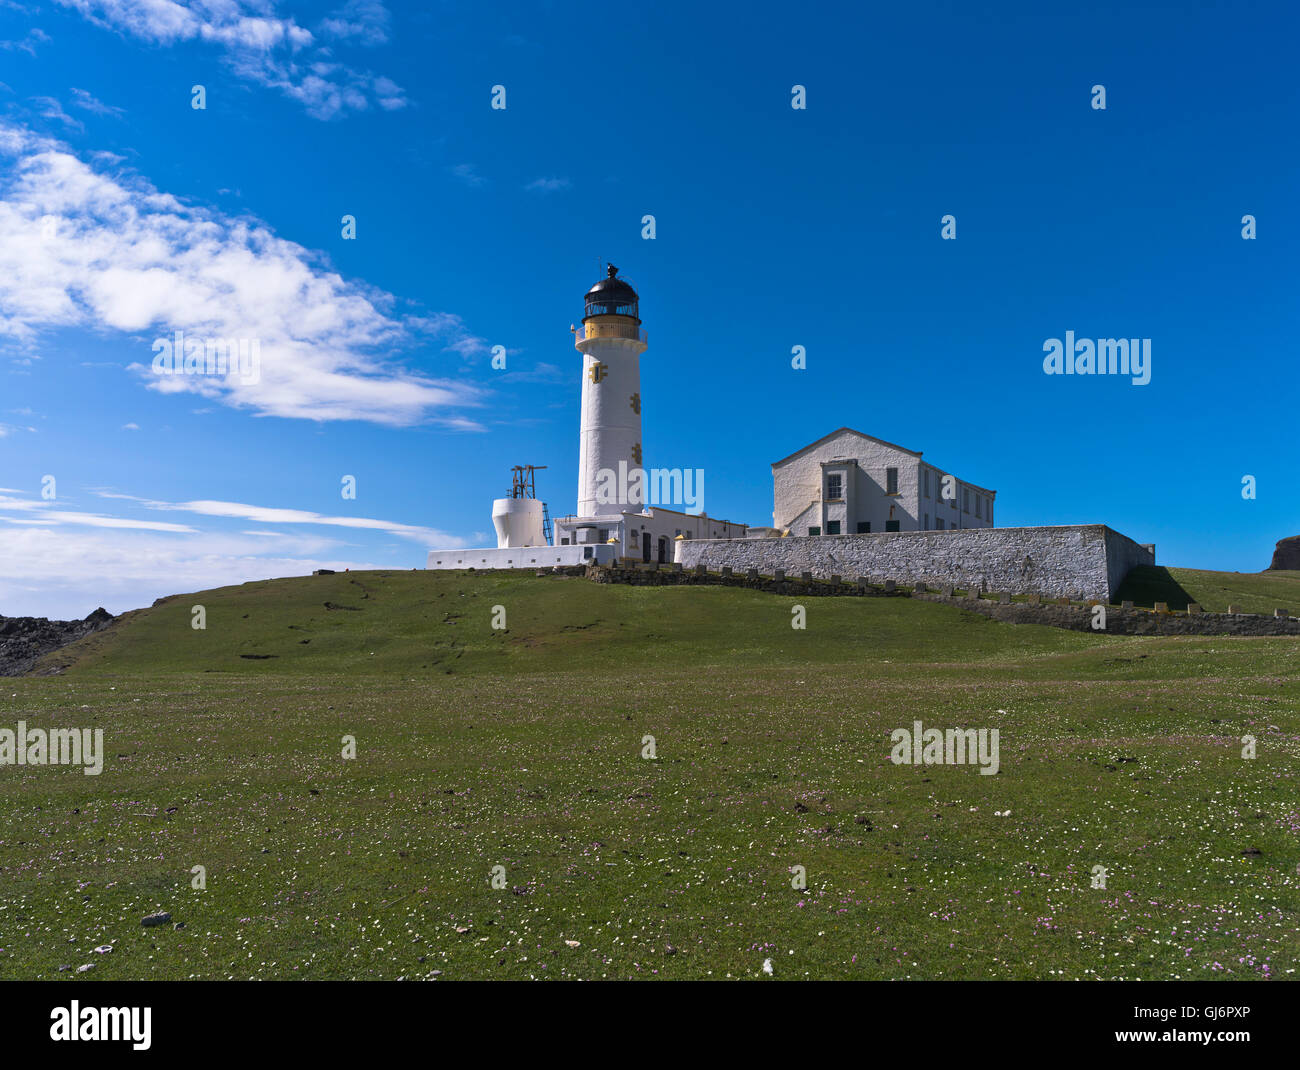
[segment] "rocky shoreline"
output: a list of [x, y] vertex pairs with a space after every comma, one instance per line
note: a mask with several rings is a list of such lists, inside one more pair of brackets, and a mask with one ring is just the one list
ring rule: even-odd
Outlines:
[[88, 635], [108, 627], [116, 618], [101, 607], [79, 621], [52, 621], [45, 618], [0, 616], [0, 676], [18, 676], [27, 673], [41, 657]]

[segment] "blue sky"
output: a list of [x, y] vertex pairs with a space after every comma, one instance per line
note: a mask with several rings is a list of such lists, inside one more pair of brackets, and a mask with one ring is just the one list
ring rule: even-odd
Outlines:
[[[1250, 572], [1266, 567], [1275, 540], [1300, 532], [1296, 436], [1297, 89], [1291, 52], [1300, 21], [1291, 5], [989, 4], [638, 5], [118, 0], [0, 0], [0, 613], [80, 617], [101, 603], [116, 613], [169, 593], [324, 567], [420, 567], [429, 545], [491, 545], [490, 500], [507, 491], [511, 464], [543, 464], [538, 491], [558, 516], [575, 505], [580, 360], [568, 333], [603, 259], [616, 263], [638, 288], [651, 345], [642, 362], [646, 463], [704, 469], [707, 511], [736, 521], [771, 522], [770, 462], [845, 424], [908, 447], [998, 494], [999, 525], [1103, 522], [1157, 549], [1163, 563]], [[261, 383], [152, 375], [153, 342], [179, 329], [192, 336], [260, 339]], [[1043, 342], [1066, 335], [1152, 339], [1152, 382], [1043, 374]], [[790, 368], [792, 346], [807, 348], [807, 370]], [[492, 346], [507, 347], [507, 369], [491, 368]], [[806, 86], [807, 109], [791, 109], [793, 85]], [[939, 236], [945, 214], [956, 216], [957, 240]], [[1245, 214], [1257, 218], [1258, 238], [1241, 239]], [[491, 108], [492, 86], [506, 86], [506, 109]], [[1242, 499], [1242, 476], [1256, 477], [1257, 498]], [[1095, 84], [1106, 86], [1106, 110], [1091, 107]], [[343, 215], [356, 217], [356, 239], [341, 237]], [[641, 238], [644, 214], [656, 218], [655, 240]], [[356, 477], [356, 499], [341, 497], [343, 476]]]

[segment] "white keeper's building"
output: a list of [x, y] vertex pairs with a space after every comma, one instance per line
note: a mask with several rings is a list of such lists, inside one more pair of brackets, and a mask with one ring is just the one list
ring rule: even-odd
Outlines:
[[773, 526], [783, 535], [808, 536], [994, 527], [995, 491], [964, 480], [924, 460], [921, 452], [902, 447], [846, 427], [836, 430], [772, 465], [774, 492]]

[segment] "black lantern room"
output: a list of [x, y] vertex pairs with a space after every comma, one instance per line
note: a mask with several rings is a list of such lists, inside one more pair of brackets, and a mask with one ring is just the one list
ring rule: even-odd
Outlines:
[[607, 270], [607, 277], [596, 284], [585, 294], [585, 310], [584, 321], [594, 316], [615, 315], [630, 317], [640, 323], [638, 312], [639, 298], [635, 290], [624, 280], [617, 277], [618, 268], [611, 264]]

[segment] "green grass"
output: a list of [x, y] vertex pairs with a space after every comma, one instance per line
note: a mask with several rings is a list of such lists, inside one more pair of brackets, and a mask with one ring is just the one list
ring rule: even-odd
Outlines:
[[[0, 977], [60, 977], [59, 967], [95, 963], [87, 978], [286, 977], [757, 977], [769, 957], [776, 977], [936, 978], [1293, 977], [1299, 950], [1300, 678], [1295, 638], [1123, 638], [1001, 623], [946, 605], [895, 598], [806, 598], [807, 630], [790, 628], [792, 598], [722, 587], [629, 587], [519, 574], [351, 574], [250, 584], [171, 599], [46, 660], [66, 674], [0, 681], [0, 725], [103, 726], [108, 760], [99, 778], [68, 768], [0, 767]], [[913, 722], [1000, 729], [1002, 771], [892, 765], [888, 734]], [[140, 918], [162, 908], [186, 927], [141, 928]], [[1111, 870], [1105, 891], [1089, 886], [1095, 864]], [[1259, 738], [1255, 760], [1241, 758], [1241, 735]], [[193, 604], [207, 608], [207, 630], [190, 628]], [[206, 866], [207, 890], [190, 888], [192, 866]], [[790, 866], [806, 867], [807, 890], [792, 889]], [[506, 607], [507, 630], [490, 627], [494, 605]], [[643, 736], [655, 736], [658, 759], [641, 758]], [[356, 737], [357, 758], [342, 759], [342, 736]], [[506, 867], [506, 889], [488, 883], [495, 865]]]
[[1199, 603], [1206, 612], [1225, 612], [1231, 605], [1240, 612], [1272, 616], [1276, 608], [1286, 609], [1293, 615], [1300, 615], [1300, 571], [1267, 571], [1259, 573], [1231, 573], [1141, 565], [1131, 571], [1112, 601], [1133, 600], [1136, 605], [1151, 607], [1158, 601], [1166, 602], [1171, 610], [1185, 610], [1189, 602]]

